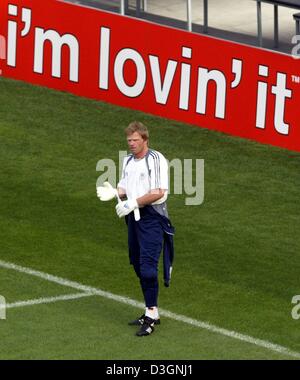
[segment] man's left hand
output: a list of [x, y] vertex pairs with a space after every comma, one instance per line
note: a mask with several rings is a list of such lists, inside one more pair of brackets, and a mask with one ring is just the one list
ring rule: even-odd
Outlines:
[[137, 199], [128, 199], [128, 200], [120, 202], [116, 205], [116, 212], [119, 217], [119, 218], [123, 217], [127, 215], [131, 212], [138, 208], [138, 204], [136, 200]]

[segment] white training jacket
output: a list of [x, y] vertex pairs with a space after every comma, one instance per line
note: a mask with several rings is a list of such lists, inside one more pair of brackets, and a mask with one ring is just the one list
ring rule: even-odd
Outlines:
[[167, 191], [169, 186], [168, 171], [168, 163], [165, 157], [160, 152], [149, 149], [145, 157], [138, 159], [134, 158], [134, 154], [130, 154], [123, 159], [122, 176], [117, 186], [123, 189], [126, 194], [128, 199], [136, 199], [150, 192], [150, 190], [159, 189], [166, 190], [164, 196], [152, 204], [160, 204], [166, 201], [167, 197]]

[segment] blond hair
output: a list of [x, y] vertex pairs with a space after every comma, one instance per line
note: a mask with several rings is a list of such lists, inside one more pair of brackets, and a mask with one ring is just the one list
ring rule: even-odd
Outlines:
[[129, 136], [136, 132], [137, 132], [141, 135], [142, 139], [148, 141], [149, 139], [149, 133], [147, 128], [143, 123], [136, 121], [132, 122], [131, 122], [125, 130], [126, 135]]

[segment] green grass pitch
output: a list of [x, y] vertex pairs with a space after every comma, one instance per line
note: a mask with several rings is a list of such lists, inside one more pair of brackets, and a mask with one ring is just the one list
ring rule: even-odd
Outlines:
[[[96, 171], [96, 163], [103, 158], [110, 158], [118, 162], [118, 150], [127, 150], [124, 129], [132, 120], [140, 120], [150, 128], [150, 147], [162, 152], [169, 159], [205, 159], [205, 200], [200, 206], [185, 206], [185, 195], [171, 195], [168, 202], [170, 217], [176, 228], [175, 244], [176, 256], [170, 289], [164, 288], [160, 269], [160, 306], [165, 310], [283, 346], [300, 353], [300, 321], [292, 318], [292, 297], [300, 292], [300, 211], [299, 200], [300, 178], [300, 154], [260, 144], [130, 110], [11, 80], [0, 78], [0, 222], [1, 260], [44, 272], [142, 302], [142, 298], [137, 279], [128, 263], [125, 222], [116, 217], [113, 202], [101, 203], [96, 196], [95, 185], [100, 173]], [[128, 321], [140, 314], [143, 310], [98, 296], [7, 309], [7, 320], [0, 320], [0, 359], [293, 359], [289, 355], [277, 352], [168, 318], [162, 318], [162, 323], [150, 337], [140, 339], [135, 336], [135, 328], [127, 325]], [[0, 266], [0, 293], [9, 303], [76, 293], [73, 289]]]

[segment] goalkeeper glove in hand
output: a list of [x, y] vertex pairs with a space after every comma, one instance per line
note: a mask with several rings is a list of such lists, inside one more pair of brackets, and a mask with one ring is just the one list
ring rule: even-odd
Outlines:
[[98, 186], [97, 189], [97, 195], [100, 199], [102, 201], [108, 201], [118, 196], [118, 194], [117, 189], [113, 188], [109, 182], [105, 182], [104, 181], [103, 186]]
[[116, 212], [119, 217], [119, 218], [123, 217], [127, 215], [131, 212], [138, 208], [138, 204], [136, 200], [137, 199], [128, 199], [128, 200], [120, 202], [116, 205]]

